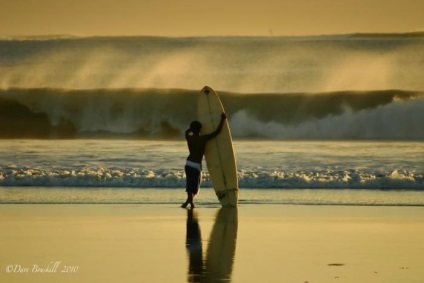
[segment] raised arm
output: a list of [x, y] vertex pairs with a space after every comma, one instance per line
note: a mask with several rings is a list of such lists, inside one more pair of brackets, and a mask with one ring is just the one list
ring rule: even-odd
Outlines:
[[224, 113], [222, 113], [221, 116], [221, 120], [216, 130], [213, 132], [209, 134], [204, 135], [204, 139], [205, 138], [208, 140], [213, 138], [217, 136], [221, 131], [223, 127], [224, 123], [224, 122], [227, 118], [226, 114]]

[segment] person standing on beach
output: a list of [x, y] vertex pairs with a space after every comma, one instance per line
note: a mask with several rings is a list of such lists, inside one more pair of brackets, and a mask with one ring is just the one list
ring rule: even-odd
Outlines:
[[206, 144], [207, 142], [215, 137], [221, 132], [224, 122], [227, 117], [225, 113], [222, 113], [220, 123], [215, 131], [209, 134], [205, 135], [200, 135], [201, 128], [202, 126], [200, 122], [196, 121], [191, 122], [190, 128], [186, 130], [185, 135], [189, 151], [189, 155], [187, 158], [185, 166], [186, 180], [186, 186], [187, 198], [186, 202], [181, 205], [182, 208], [186, 208], [190, 204], [192, 209], [195, 207], [193, 202], [194, 196], [198, 193], [200, 186], [201, 181], [202, 161], [205, 150]]

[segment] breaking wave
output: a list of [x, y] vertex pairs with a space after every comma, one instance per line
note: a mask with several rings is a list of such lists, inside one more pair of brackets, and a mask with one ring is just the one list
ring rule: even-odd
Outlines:
[[[97, 137], [180, 138], [189, 123], [196, 118], [197, 96], [200, 91], [177, 89], [97, 89], [81, 90], [47, 89], [0, 89], [0, 138], [64, 138]], [[266, 93], [246, 94], [218, 91], [229, 115], [232, 132], [235, 138], [307, 139], [391, 139], [424, 140], [424, 96], [419, 92], [396, 90], [379, 91], [312, 93]]]

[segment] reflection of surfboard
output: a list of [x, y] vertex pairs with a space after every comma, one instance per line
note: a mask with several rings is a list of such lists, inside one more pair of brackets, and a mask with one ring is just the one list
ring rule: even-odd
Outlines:
[[216, 216], [215, 223], [212, 230], [209, 243], [207, 250], [206, 265], [207, 278], [206, 282], [217, 282], [230, 281], [235, 254], [238, 223], [237, 208], [221, 208]]
[[[205, 153], [205, 157], [209, 173], [217, 196], [223, 207], [230, 206], [237, 207], [238, 199], [238, 188], [237, 171], [230, 130], [226, 120], [220, 134], [215, 138], [207, 143]], [[221, 113], [225, 112], [219, 97], [215, 91], [209, 87], [205, 86], [202, 90], [198, 100], [198, 119], [202, 126], [201, 132], [205, 134], [213, 132], [219, 124], [221, 117]]]

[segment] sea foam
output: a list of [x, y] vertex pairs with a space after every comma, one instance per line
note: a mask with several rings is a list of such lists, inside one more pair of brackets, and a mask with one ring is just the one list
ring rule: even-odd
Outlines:
[[[54, 187], [119, 187], [142, 188], [185, 188], [185, 176], [184, 171], [176, 170], [154, 170], [122, 168], [86, 168], [78, 170], [51, 170], [10, 166], [0, 170], [0, 186], [31, 186]], [[268, 170], [242, 170], [238, 171], [239, 184], [241, 188], [268, 188], [291, 189], [304, 188], [317, 189], [322, 188], [345, 189], [399, 189], [424, 190], [424, 173], [420, 172], [401, 170], [396, 170], [389, 172], [375, 172], [368, 170], [346, 170], [342, 171], [328, 170], [300, 171]], [[202, 187], [212, 187], [208, 172], [203, 172], [203, 178]]]

